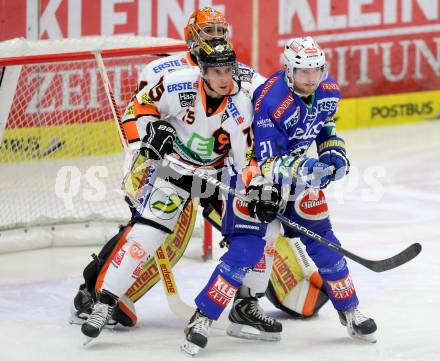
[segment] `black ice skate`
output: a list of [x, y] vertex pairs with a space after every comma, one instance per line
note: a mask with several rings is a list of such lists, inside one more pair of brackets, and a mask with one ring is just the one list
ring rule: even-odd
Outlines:
[[92, 312], [93, 309], [94, 299], [92, 295], [89, 290], [85, 286], [85, 284], [82, 284], [74, 298], [73, 302], [71, 306], [71, 314], [70, 318], [69, 323], [82, 325], [87, 319]]
[[[73, 302], [71, 305], [71, 313], [69, 321], [70, 324], [81, 325], [86, 321], [92, 312], [95, 299], [91, 292], [86, 288], [85, 284], [82, 284], [74, 298]], [[108, 326], [115, 326], [118, 322], [125, 326], [132, 326], [128, 321], [124, 322], [128, 317], [116, 307], [114, 311], [114, 318], [110, 318], [107, 323]]]
[[194, 313], [184, 331], [186, 340], [182, 345], [181, 348], [182, 351], [192, 356], [196, 355], [201, 349], [206, 347], [208, 339], [207, 340], [209, 329], [212, 323], [211, 319], [204, 315], [197, 309], [195, 313]]
[[375, 331], [377, 330], [377, 326], [374, 320], [365, 316], [356, 308], [354, 310], [350, 311], [341, 312], [340, 310], [338, 313], [341, 324], [347, 327], [347, 331], [349, 335], [353, 338], [372, 343], [375, 343], [377, 340], [375, 336]]
[[104, 291], [100, 296], [98, 301], [94, 304], [92, 312], [85, 323], [81, 326], [81, 330], [84, 335], [88, 337], [83, 344], [84, 345], [88, 344], [94, 338], [98, 337], [104, 327], [108, 322], [111, 318], [113, 311], [114, 307], [116, 304], [116, 297]]
[[[258, 303], [258, 299], [254, 297], [250, 296], [249, 297], [239, 298], [235, 298], [233, 306], [229, 315], [229, 319], [231, 323], [227, 330], [227, 335], [234, 337], [267, 341], [279, 341], [281, 338], [282, 324], [274, 318], [266, 315]], [[252, 332], [246, 332], [242, 330], [245, 326], [249, 326], [258, 331], [258, 333]]]

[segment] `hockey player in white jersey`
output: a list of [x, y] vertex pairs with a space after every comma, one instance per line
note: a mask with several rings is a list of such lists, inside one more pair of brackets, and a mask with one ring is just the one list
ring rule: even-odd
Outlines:
[[[246, 153], [252, 144], [250, 132], [252, 117], [252, 105], [248, 94], [240, 89], [240, 81], [231, 81], [236, 64], [235, 53], [227, 42], [220, 40], [210, 42], [209, 55], [203, 49], [199, 58], [202, 77], [198, 69], [187, 69], [165, 74], [152, 88], [146, 87], [138, 93], [134, 102], [134, 110], [138, 117], [138, 130], [142, 140], [140, 148], [141, 153], [151, 159], [161, 160], [165, 154], [176, 152], [180, 159], [194, 166], [210, 167], [216, 173], [223, 168], [227, 156], [232, 157], [235, 169], [242, 169], [246, 164]], [[168, 167], [152, 167], [149, 171], [148, 178], [151, 188], [145, 197], [140, 198], [141, 206], [137, 208], [133, 227], [126, 236], [126, 241], [114, 256], [107, 269], [102, 271], [96, 285], [99, 301], [94, 305], [92, 314], [82, 326], [82, 332], [89, 337], [97, 337], [111, 315], [118, 298], [122, 296], [132, 282], [132, 276], [136, 269], [154, 254], [156, 250], [175, 226], [183, 205], [194, 196], [200, 196], [193, 185], [192, 177], [182, 175]], [[274, 332], [281, 332], [281, 324], [274, 320]]]
[[[179, 53], [154, 60], [144, 67], [139, 76], [138, 83], [138, 91], [140, 91], [143, 87], [157, 83], [161, 76], [168, 72], [183, 69], [190, 68], [199, 69], [197, 62], [197, 58], [200, 47], [204, 46], [205, 41], [209, 41], [213, 39], [222, 39], [229, 42], [228, 29], [229, 25], [224, 16], [221, 12], [210, 7], [204, 7], [194, 11], [190, 17], [187, 24], [184, 29], [184, 38], [188, 47], [188, 51]], [[266, 79], [253, 69], [246, 65], [238, 62], [236, 70], [237, 76], [241, 82], [241, 88], [252, 96], [257, 87], [261, 85]], [[133, 102], [131, 102], [127, 108], [123, 118], [123, 125], [125, 133], [127, 134], [129, 143], [134, 143], [140, 141], [133, 113]]]

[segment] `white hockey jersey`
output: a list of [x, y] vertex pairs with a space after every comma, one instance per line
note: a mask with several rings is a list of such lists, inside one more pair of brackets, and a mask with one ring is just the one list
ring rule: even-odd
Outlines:
[[[191, 68], [199, 71], [198, 65], [193, 60], [189, 52], [176, 53], [177, 54], [157, 59], [146, 65], [139, 76], [139, 88], [142, 89], [146, 86], [150, 88], [155, 85], [164, 74], [178, 70]], [[243, 91], [248, 93], [252, 97], [254, 92], [266, 79], [253, 69], [244, 64], [238, 63], [239, 77]], [[133, 109], [133, 102], [130, 102], [126, 109], [122, 120], [124, 129], [131, 149], [136, 148], [141, 138], [137, 132], [136, 119]]]
[[[199, 68], [192, 58], [189, 52], [183, 52], [177, 54], [157, 59], [146, 65], [139, 76], [139, 84], [144, 86], [150, 84], [156, 84], [162, 75], [167, 72], [187, 68]], [[246, 65], [238, 62], [238, 74], [243, 90], [248, 92], [252, 96], [257, 87], [263, 83], [267, 79], [253, 69]]]
[[160, 58], [153, 61], [147, 64], [142, 70], [139, 76], [138, 81], [141, 90], [145, 85], [152, 84], [156, 84], [160, 78], [162, 76], [167, 72], [187, 68], [197, 68], [198, 66], [191, 57], [189, 52], [183, 52]]
[[178, 154], [182, 160], [195, 166], [213, 167], [218, 170], [222, 168], [226, 157], [232, 156], [235, 169], [239, 171], [246, 166], [246, 154], [252, 145], [251, 130], [253, 107], [249, 94], [242, 90], [235, 94], [238, 89], [236, 82], [232, 82], [229, 96], [226, 96], [216, 111], [210, 116], [206, 116], [206, 95], [198, 67], [191, 69], [184, 69], [164, 74], [154, 86], [145, 87], [137, 94], [133, 104], [134, 115], [137, 119], [137, 128], [140, 138], [145, 136], [146, 123], [160, 119], [169, 121], [176, 129], [177, 137], [174, 147], [174, 152]]

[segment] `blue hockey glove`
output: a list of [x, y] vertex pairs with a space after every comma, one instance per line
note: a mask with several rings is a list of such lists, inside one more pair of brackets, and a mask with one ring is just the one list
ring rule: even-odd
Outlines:
[[335, 135], [330, 137], [323, 142], [318, 145], [319, 162], [325, 163], [334, 167], [334, 171], [330, 178], [331, 181], [339, 180], [345, 176], [349, 171], [350, 164], [346, 154], [345, 141], [340, 137]]
[[297, 178], [299, 179], [309, 187], [319, 189], [325, 188], [330, 182], [330, 175], [333, 172], [334, 168], [325, 163], [323, 163], [314, 158], [309, 158], [305, 157], [299, 164], [297, 170]]
[[350, 165], [349, 161], [344, 152], [337, 150], [328, 150], [324, 152], [319, 156], [319, 161], [323, 163], [334, 166], [335, 169], [332, 175], [330, 175], [330, 180], [334, 181], [343, 178], [347, 173], [348, 175]]

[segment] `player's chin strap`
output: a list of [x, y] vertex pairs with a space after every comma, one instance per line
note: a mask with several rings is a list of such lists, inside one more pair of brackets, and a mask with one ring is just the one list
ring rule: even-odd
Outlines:
[[[363, 258], [324, 238], [303, 226], [278, 213], [277, 218], [281, 223], [339, 253], [375, 272], [383, 272], [397, 267], [409, 261], [414, 258], [420, 253], [422, 248], [420, 243], [414, 243], [398, 254], [389, 258], [381, 260], [370, 260]], [[190, 172], [195, 176], [208, 182], [213, 185], [226, 194], [231, 195], [246, 203], [248, 198], [237, 192], [232, 188], [206, 173], [200, 169], [194, 168], [184, 163], [169, 155], [165, 155], [165, 162], [172, 163]]]

